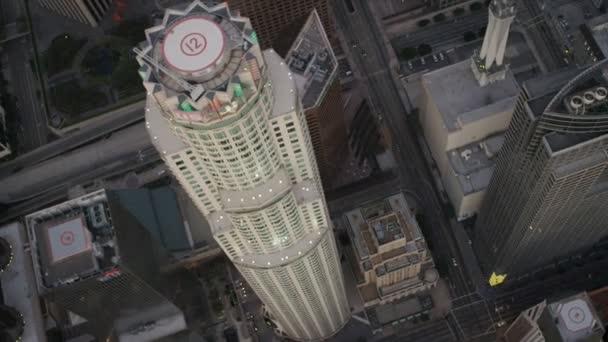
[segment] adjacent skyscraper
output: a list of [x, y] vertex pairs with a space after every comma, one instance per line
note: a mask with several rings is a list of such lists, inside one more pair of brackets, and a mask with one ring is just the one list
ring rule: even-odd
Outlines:
[[490, 284], [494, 285], [503, 281], [506, 275], [521, 273], [550, 262], [555, 258], [590, 246], [608, 234], [608, 108], [606, 100], [608, 93], [608, 63], [602, 62], [573, 77], [572, 70], [549, 76], [526, 83], [520, 96], [496, 164], [496, 168], [480, 211], [475, 230], [474, 245], [483, 269], [490, 276]]
[[484, 86], [495, 81], [505, 79], [506, 66], [503, 63], [510, 26], [515, 16], [515, 4], [514, 0], [494, 0], [490, 3], [489, 12], [488, 24], [481, 49], [472, 59], [472, 68], [480, 85]]
[[[149, 94], [146, 121], [153, 142], [172, 172], [210, 223], [214, 237], [263, 302], [282, 333], [299, 340], [320, 340], [335, 334], [349, 319], [349, 310], [340, 263], [305, 117], [298, 97], [297, 78], [278, 54], [271, 50], [261, 51], [257, 41], [257, 36], [248, 19], [239, 16], [224, 4], [209, 7], [197, 0], [185, 8], [167, 10], [162, 24], [146, 30], [147, 40], [137, 50], [141, 74]], [[312, 58], [321, 58], [320, 51], [314, 51]]]
[[41, 5], [69, 18], [96, 27], [103, 18], [111, 6], [113, 1], [111, 0], [38, 0]]

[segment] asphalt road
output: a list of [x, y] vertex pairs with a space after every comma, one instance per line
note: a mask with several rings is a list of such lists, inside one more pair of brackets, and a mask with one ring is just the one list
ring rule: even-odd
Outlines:
[[398, 165], [397, 169], [402, 189], [416, 194], [422, 199], [430, 234], [427, 238], [433, 241], [435, 248], [433, 254], [436, 261], [451, 265], [448, 269], [448, 277], [452, 285], [452, 294], [456, 297], [469, 293], [471, 288], [462, 266], [453, 266], [452, 259], [456, 260], [458, 265], [463, 265], [462, 259], [452, 237], [449, 224], [431, 180], [430, 174], [412, 128], [407, 123], [407, 113], [411, 110], [408, 103], [404, 104], [397, 88], [395, 71], [389, 69], [390, 57], [387, 49], [391, 47], [383, 45], [382, 33], [365, 0], [352, 0], [355, 10], [353, 14], [348, 11], [343, 0], [333, 1], [337, 25], [346, 42], [357, 41], [357, 47], [349, 46], [346, 52], [351, 57], [358, 75], [367, 87], [372, 107], [382, 118], [391, 135], [390, 140]]
[[95, 124], [89, 125], [25, 154], [21, 155], [13, 160], [0, 165], [0, 179], [17, 172], [23, 169], [34, 165], [96, 140], [124, 127], [143, 120], [144, 118], [144, 112], [145, 100], [120, 108], [111, 113], [106, 114], [104, 117], [98, 118]]
[[160, 158], [156, 150], [151, 147], [145, 150], [123, 154], [100, 165], [96, 165], [84, 171], [68, 177], [50, 187], [43, 193], [31, 199], [16, 203], [5, 210], [0, 212], [0, 224], [8, 223], [37, 210], [48, 206], [67, 198], [67, 194], [70, 187], [83, 184], [97, 180], [108, 178], [117, 175], [125, 174], [131, 171], [148, 165], [157, 163]]
[[415, 32], [398, 37], [391, 40], [393, 47], [398, 51], [405, 47], [416, 47], [421, 44], [429, 44], [435, 51], [449, 48], [451, 44], [464, 42], [464, 33], [470, 31], [477, 34], [479, 30], [487, 25], [488, 19], [487, 11], [485, 9], [476, 13], [460, 17], [456, 20], [450, 20], [427, 27], [421, 29]]

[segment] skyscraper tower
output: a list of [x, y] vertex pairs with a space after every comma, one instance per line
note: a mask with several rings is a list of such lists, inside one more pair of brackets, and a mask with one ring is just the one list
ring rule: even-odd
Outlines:
[[506, 65], [503, 64], [505, 51], [509, 33], [510, 26], [515, 16], [515, 4], [514, 0], [492, 0], [489, 7], [489, 14], [488, 23], [481, 50], [475, 53], [472, 59], [472, 69], [480, 85], [484, 86], [495, 81], [505, 79]]
[[556, 258], [590, 246], [608, 235], [608, 109], [606, 100], [608, 93], [608, 64], [604, 61], [579, 74], [573, 79], [572, 70], [527, 82], [524, 86], [505, 137], [505, 142], [499, 154], [494, 173], [476, 223], [474, 246], [485, 274], [490, 275], [490, 284], [495, 285], [503, 281], [507, 274], [519, 274], [552, 261]]
[[137, 49], [140, 71], [149, 95], [146, 121], [153, 143], [172, 172], [209, 222], [215, 239], [260, 298], [281, 332], [296, 340], [320, 340], [335, 334], [349, 319], [349, 311], [339, 259], [305, 118], [297, 94], [296, 79], [280, 56], [272, 50], [261, 51], [249, 20], [231, 12], [226, 4], [209, 7], [198, 0], [183, 9], [168, 9], [161, 24], [146, 30], [147, 40]]

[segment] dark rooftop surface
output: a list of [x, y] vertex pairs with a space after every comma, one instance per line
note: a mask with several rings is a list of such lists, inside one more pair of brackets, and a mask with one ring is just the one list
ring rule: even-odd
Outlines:
[[331, 78], [337, 69], [337, 62], [316, 11], [311, 13], [303, 22], [297, 21], [284, 30], [281, 38], [276, 41], [277, 53], [285, 57], [286, 62], [292, 72], [305, 109], [315, 106], [321, 98], [323, 94], [330, 84]]

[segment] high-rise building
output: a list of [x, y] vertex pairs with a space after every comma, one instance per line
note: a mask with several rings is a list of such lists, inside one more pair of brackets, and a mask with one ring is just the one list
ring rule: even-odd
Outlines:
[[504, 341], [509, 342], [556, 342], [560, 341], [567, 342], [601, 342], [605, 331], [602, 323], [588, 295], [584, 292], [573, 296], [549, 303], [546, 300], [522, 312], [504, 334]]
[[113, 0], [37, 0], [41, 5], [71, 19], [96, 27], [103, 18], [110, 8], [112, 6]]
[[489, 14], [488, 23], [481, 49], [473, 56], [472, 63], [472, 69], [480, 85], [484, 86], [488, 84], [505, 78], [507, 66], [504, 63], [504, 57], [511, 23], [513, 22], [515, 15], [515, 4], [514, 0], [493, 0], [489, 6]]
[[345, 214], [348, 231], [357, 258], [355, 271], [358, 278], [362, 279], [358, 286], [359, 291], [366, 307], [385, 303], [420, 292], [427, 290], [435, 286], [439, 276], [419, 226], [412, 214], [403, 194], [399, 193], [349, 212]]
[[[27, 216], [26, 221], [38, 292], [50, 301], [92, 322], [93, 333], [101, 338], [116, 337], [121, 341], [145, 341], [166, 336], [185, 329], [186, 325], [182, 311], [167, 298], [175, 299], [175, 289], [177, 278], [161, 273], [160, 269], [166, 259], [166, 253], [127, 208], [123, 207], [116, 195], [110, 191], [100, 190], [39, 211]], [[158, 322], [162, 329], [153, 329]], [[146, 329], [139, 329], [142, 324], [147, 325]]]
[[440, 172], [442, 181], [457, 218], [461, 220], [475, 215], [480, 207], [494, 169], [494, 159], [504, 140], [502, 134], [508, 127], [519, 92], [519, 86], [514, 76], [504, 63], [505, 46], [507, 42], [509, 26], [514, 12], [510, 1], [493, 0], [488, 11], [489, 22], [481, 50], [474, 53], [470, 61], [465, 60], [422, 75], [422, 92], [419, 117], [426, 141]]
[[284, 30], [273, 45], [273, 49], [284, 59], [294, 77], [305, 115], [317, 163], [325, 187], [331, 185], [339, 168], [343, 165], [349, 154], [348, 141], [341, 91], [338, 75], [338, 63], [322, 25], [317, 11], [313, 10], [304, 20], [292, 24], [290, 29]]
[[[524, 84], [510, 124], [505, 136], [505, 141], [497, 159], [496, 167], [476, 223], [474, 246], [484, 272], [490, 276], [490, 284], [494, 285], [503, 281], [506, 275], [521, 273], [550, 262], [556, 258], [589, 247], [608, 234], [608, 114], [606, 107], [608, 63], [602, 62], [584, 71], [569, 70], [530, 81]], [[580, 73], [572, 79], [574, 73]]]
[[161, 24], [146, 30], [147, 40], [136, 50], [141, 67], [140, 72], [149, 95], [146, 113], [146, 123], [154, 145], [179, 182], [210, 223], [214, 238], [263, 302], [280, 331], [297, 340], [320, 340], [333, 335], [347, 322], [350, 316], [339, 259], [305, 116], [298, 96], [297, 77], [279, 55], [271, 50], [261, 51], [256, 34], [248, 20], [229, 10], [227, 4], [208, 6], [198, 0], [185, 7], [167, 10]]

